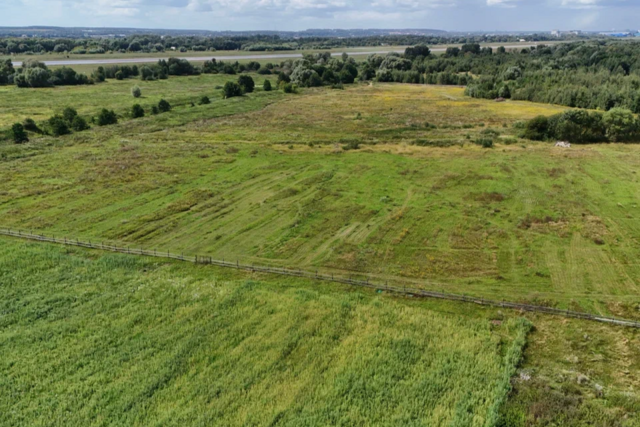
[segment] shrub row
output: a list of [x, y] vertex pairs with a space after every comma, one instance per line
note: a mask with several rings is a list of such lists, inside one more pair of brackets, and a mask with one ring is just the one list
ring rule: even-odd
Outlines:
[[640, 141], [640, 120], [629, 110], [621, 108], [614, 108], [604, 113], [594, 111], [590, 112], [585, 110], [570, 110], [550, 117], [540, 116], [534, 118], [525, 123], [521, 133], [521, 137], [533, 140], [559, 140], [578, 143], [619, 142]]

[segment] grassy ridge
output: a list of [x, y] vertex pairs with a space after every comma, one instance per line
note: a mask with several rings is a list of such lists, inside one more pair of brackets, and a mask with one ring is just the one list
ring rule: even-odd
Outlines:
[[2, 288], [0, 327], [0, 424], [45, 425], [249, 425], [489, 425], [491, 407], [504, 396], [504, 374], [513, 370], [512, 345], [523, 346], [520, 337], [528, 326], [513, 319], [500, 326], [487, 321], [422, 309], [417, 305], [360, 292], [346, 293], [342, 290], [295, 280], [273, 282], [215, 269], [51, 246], [28, 244], [3, 238], [0, 247], [0, 281]]

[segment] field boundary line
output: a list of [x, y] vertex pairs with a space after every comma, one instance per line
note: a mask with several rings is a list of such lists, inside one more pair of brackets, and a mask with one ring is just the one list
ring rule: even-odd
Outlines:
[[375, 283], [368, 278], [361, 280], [336, 275], [320, 274], [305, 270], [251, 265], [215, 259], [209, 256], [176, 254], [168, 251], [137, 249], [132, 248], [67, 238], [60, 238], [51, 234], [47, 235], [6, 228], [0, 228], [0, 235], [15, 237], [30, 240], [53, 243], [127, 254], [171, 259], [206, 265], [210, 265], [247, 271], [298, 277], [344, 284], [377, 290], [381, 290], [402, 295], [439, 299], [472, 303], [480, 305], [547, 314], [594, 321], [622, 326], [640, 328], [640, 322], [628, 319], [597, 315], [574, 311], [505, 301], [501, 301], [450, 293], [430, 291], [421, 289], [395, 286], [391, 286], [387, 283]]

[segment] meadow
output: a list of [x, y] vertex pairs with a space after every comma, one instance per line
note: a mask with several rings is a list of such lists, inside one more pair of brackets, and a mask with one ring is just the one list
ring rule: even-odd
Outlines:
[[[228, 101], [214, 95], [212, 105], [189, 107], [192, 92], [175, 111], [55, 139], [46, 137], [24, 146], [2, 146], [0, 209], [2, 225], [79, 237], [272, 265], [311, 268], [352, 274], [367, 273], [382, 279], [439, 290], [549, 305], [636, 318], [638, 274], [635, 221], [638, 149], [632, 145], [575, 146], [568, 150], [517, 139], [514, 123], [541, 114], [552, 115], [563, 108], [522, 102], [501, 103], [464, 97], [460, 87], [373, 84], [352, 86], [345, 90], [316, 89], [295, 95], [261, 91]], [[179, 81], [202, 89], [225, 76], [202, 76], [149, 83], [142, 91], [153, 100]], [[12, 120], [51, 103], [25, 91], [11, 113]], [[126, 110], [128, 82], [104, 86], [115, 91], [111, 101]], [[494, 134], [496, 147], [486, 150], [473, 142]]]
[[[29, 144], [0, 142], [0, 225], [43, 233], [262, 264], [370, 276], [398, 284], [640, 319], [637, 212], [639, 149], [635, 144], [575, 145], [568, 150], [517, 138], [521, 121], [562, 112], [564, 107], [512, 101], [500, 102], [464, 97], [464, 88], [374, 83], [345, 86], [345, 90], [306, 89], [296, 94], [261, 91], [262, 76], [254, 75], [256, 92], [225, 100], [219, 87], [238, 76], [204, 75], [147, 82], [125, 80], [90, 86], [37, 89], [0, 88], [0, 129], [30, 117], [40, 122], [70, 105], [88, 119], [102, 108], [115, 109], [120, 123], [56, 138], [31, 134]], [[640, 420], [638, 331], [575, 320], [486, 309], [463, 304], [403, 298], [338, 285], [263, 275], [0, 238], [0, 425], [276, 425], [637, 426]], [[133, 120], [127, 114], [135, 102], [148, 110], [163, 97], [173, 105], [172, 111]], [[129, 92], [134, 84], [141, 86], [143, 97], [135, 100]], [[202, 95], [210, 96], [211, 104], [197, 105]], [[494, 148], [481, 147], [488, 138]]]
[[[134, 103], [140, 103], [149, 113], [151, 105], [155, 105], [163, 98], [171, 101], [172, 106], [190, 106], [191, 102], [197, 103], [202, 96], [207, 96], [216, 101], [221, 101], [220, 87], [227, 81], [237, 79], [237, 76], [206, 74], [191, 78], [177, 78], [145, 82], [136, 78], [121, 80], [111, 79], [99, 84], [79, 86], [63, 86], [48, 88], [19, 88], [13, 85], [0, 86], [0, 96], [4, 102], [0, 106], [0, 129], [4, 129], [16, 122], [20, 122], [28, 117], [38, 122], [44, 121], [54, 114], [59, 114], [65, 107], [70, 106], [76, 109], [80, 115], [88, 117], [95, 115], [103, 108], [112, 109], [120, 115], [127, 115]], [[142, 96], [135, 100], [131, 95], [132, 86], [138, 86], [142, 92]], [[266, 78], [255, 74], [251, 74], [259, 86]], [[198, 119], [198, 110], [194, 110], [192, 115], [186, 117], [185, 121]], [[277, 76], [267, 76], [274, 84]]]
[[489, 318], [424, 310], [419, 304], [292, 279], [269, 279], [211, 268], [2, 239], [0, 247], [0, 281], [2, 288], [0, 327], [0, 425], [145, 425], [307, 425], [425, 425], [489, 426], [495, 424], [531, 324], [519, 318], [493, 324]]

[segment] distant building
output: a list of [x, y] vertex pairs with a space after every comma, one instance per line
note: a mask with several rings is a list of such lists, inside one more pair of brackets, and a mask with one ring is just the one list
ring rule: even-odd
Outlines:
[[555, 37], [559, 37], [561, 34], [560, 30], [553, 30], [552, 32], [551, 30], [551, 35]]

